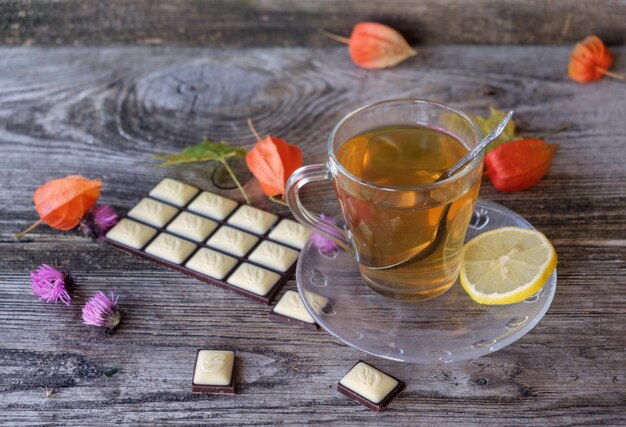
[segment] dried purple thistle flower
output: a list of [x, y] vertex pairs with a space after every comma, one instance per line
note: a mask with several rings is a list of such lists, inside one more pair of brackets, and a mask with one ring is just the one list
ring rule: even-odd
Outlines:
[[114, 210], [108, 205], [104, 204], [105, 205], [96, 205], [89, 211], [81, 221], [79, 225], [80, 230], [88, 237], [95, 239], [101, 239], [118, 221], [118, 216]]
[[71, 308], [71, 300], [70, 291], [73, 289], [74, 281], [69, 272], [59, 270], [47, 264], [42, 264], [38, 269], [30, 273], [31, 281], [31, 288], [34, 294], [43, 300], [49, 303], [61, 301], [67, 306]]
[[[312, 243], [319, 250], [321, 254], [329, 254], [338, 249], [338, 245], [332, 240], [323, 234], [318, 232], [314, 232], [311, 237]], [[324, 221], [331, 224], [336, 225], [337, 223], [334, 217], [328, 215], [320, 214], [320, 218]]]
[[117, 303], [118, 297], [111, 291], [109, 299], [103, 292], [99, 291], [85, 304], [82, 310], [82, 318], [84, 324], [102, 327], [110, 331], [111, 331], [117, 327], [121, 320], [122, 315]]

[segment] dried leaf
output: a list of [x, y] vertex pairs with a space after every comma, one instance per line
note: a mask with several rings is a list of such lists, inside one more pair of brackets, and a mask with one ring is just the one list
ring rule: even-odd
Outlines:
[[[88, 179], [80, 176], [69, 176], [64, 178], [48, 181], [38, 188], [34, 193], [33, 200], [37, 211], [41, 219], [38, 223], [43, 222], [54, 228], [62, 230], [70, 230], [76, 227], [81, 220], [97, 201], [101, 190], [101, 181]], [[35, 227], [30, 228], [18, 235], [21, 236]]]
[[246, 158], [246, 162], [250, 170], [257, 179], [264, 193], [270, 197], [284, 194], [285, 185], [290, 175], [303, 164], [303, 160], [301, 151], [299, 147], [295, 145], [290, 145], [282, 139], [267, 135], [264, 139], [258, 141], [252, 150], [247, 153]]
[[216, 143], [206, 139], [202, 143], [196, 144], [188, 147], [184, 149], [177, 154], [158, 154], [154, 157], [165, 159], [161, 166], [174, 165], [174, 164], [189, 163], [211, 161], [213, 160], [222, 162], [231, 157], [242, 157], [246, 155], [246, 150], [242, 148], [234, 147], [224, 142]]
[[503, 192], [517, 192], [531, 187], [538, 183], [546, 174], [551, 164], [553, 156], [559, 144], [549, 144], [541, 139], [532, 138], [530, 139], [520, 139], [503, 144], [489, 152], [485, 158], [485, 164], [488, 176], [494, 187]]
[[[492, 107], [490, 107], [490, 115], [484, 118], [480, 116], [472, 116], [472, 118], [478, 125], [484, 137], [494, 129], [506, 115], [506, 112]], [[516, 126], [514, 121], [510, 120], [501, 135], [487, 147], [486, 151], [487, 153], [503, 143], [511, 141], [515, 139]]]
[[613, 57], [611, 53], [597, 36], [592, 35], [577, 44], [570, 54], [570, 61], [568, 67], [568, 74], [572, 80], [581, 83], [589, 83], [600, 79], [605, 75], [609, 75], [623, 79], [624, 77], [607, 71], [613, 63]]

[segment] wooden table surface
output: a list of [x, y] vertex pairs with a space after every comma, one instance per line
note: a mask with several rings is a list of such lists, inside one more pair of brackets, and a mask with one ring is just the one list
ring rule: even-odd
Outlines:
[[[591, 85], [574, 84], [565, 76], [569, 47], [525, 47], [436, 46], [420, 48], [420, 54], [394, 69], [376, 72], [355, 68], [343, 47], [230, 49], [146, 47], [85, 48], [0, 47], [0, 313], [0, 424], [13, 425], [46, 423], [74, 425], [151, 424], [280, 425], [318, 424], [357, 425], [616, 425], [626, 423], [626, 266], [626, 83], [606, 79]], [[248, 148], [255, 142], [245, 123], [250, 116], [259, 131], [282, 137], [302, 148], [306, 164], [324, 161], [325, 138], [339, 118], [362, 104], [393, 97], [433, 98], [474, 114], [485, 114], [489, 106], [518, 109], [517, 121], [521, 132], [540, 133], [566, 123], [570, 129], [548, 139], [562, 144], [548, 175], [537, 187], [515, 194], [500, 194], [486, 181], [480, 195], [519, 212], [552, 240], [559, 255], [557, 294], [545, 318], [525, 337], [496, 353], [468, 362], [437, 366], [418, 366], [378, 359], [346, 346], [324, 332], [282, 327], [268, 320], [266, 307], [122, 253], [73, 233], [42, 226], [17, 243], [11, 236], [38, 219], [31, 200], [34, 189], [44, 181], [75, 173], [104, 181], [101, 199], [123, 213], [165, 175], [209, 189], [212, 165], [157, 169], [152, 153], [173, 152], [206, 136]], [[382, 414], [371, 413], [335, 392], [337, 382], [359, 357], [405, 380], [408, 388]], [[190, 381], [196, 349], [229, 346], [239, 351], [238, 396], [192, 395]], [[43, 262], [67, 261], [79, 284], [72, 309], [39, 302], [29, 289], [29, 272]], [[107, 337], [80, 323], [80, 308], [85, 299], [99, 289], [118, 291], [125, 318], [115, 333]], [[309, 188], [304, 199], [314, 209], [333, 213], [338, 209], [328, 186]], [[285, 208], [264, 201], [253, 179], [246, 184], [255, 205], [285, 214]], [[615, 70], [626, 70], [626, 48], [616, 48]], [[121, 370], [109, 379], [102, 372], [119, 363]], [[239, 198], [237, 191], [224, 191], [228, 197]], [[55, 389], [47, 399], [42, 387]]]

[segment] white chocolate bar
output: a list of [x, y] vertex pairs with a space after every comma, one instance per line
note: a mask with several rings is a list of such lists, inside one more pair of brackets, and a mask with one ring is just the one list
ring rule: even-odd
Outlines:
[[154, 226], [158, 227], [162, 227], [175, 216], [178, 211], [179, 210], [174, 207], [149, 198], [144, 198], [128, 212], [128, 216]]
[[146, 253], [153, 255], [167, 261], [177, 264], [181, 264], [193, 251], [196, 247], [196, 245], [188, 241], [167, 233], [161, 233], [151, 242], [145, 250]]
[[248, 205], [241, 205], [237, 211], [228, 219], [228, 223], [251, 232], [262, 235], [277, 221], [278, 217], [271, 213], [253, 207]]
[[301, 250], [312, 233], [312, 232], [305, 227], [295, 221], [284, 219], [270, 232], [269, 237], [271, 239], [297, 248]]
[[258, 240], [259, 239], [255, 236], [227, 226], [221, 226], [211, 237], [207, 242], [207, 245], [237, 256], [245, 256]]
[[203, 242], [218, 225], [216, 222], [188, 212], [182, 212], [167, 226], [167, 230], [174, 233], [198, 242]]
[[304, 305], [298, 293], [289, 289], [280, 299], [273, 309], [273, 312], [305, 322], [313, 324], [316, 323], [314, 319], [309, 313]]
[[183, 206], [197, 194], [199, 190], [195, 187], [169, 178], [165, 178], [155, 187], [150, 191], [149, 196], [168, 202], [181, 207]]
[[359, 362], [341, 379], [340, 384], [356, 393], [375, 404], [379, 403], [398, 385], [398, 381], [375, 368], [363, 362]]
[[237, 203], [230, 199], [209, 192], [203, 191], [192, 201], [188, 207], [189, 210], [218, 220], [222, 220], [228, 216], [236, 207]]
[[157, 233], [157, 230], [153, 228], [125, 218], [119, 221], [106, 235], [107, 238], [132, 248], [137, 249], [143, 248], [148, 241]]
[[242, 263], [227, 280], [228, 283], [235, 286], [261, 296], [266, 295], [277, 282], [281, 278], [278, 274], [247, 263]]
[[225, 386], [231, 384], [235, 356], [233, 351], [202, 350], [198, 353], [193, 380], [194, 384], [202, 385], [221, 386]]
[[198, 272], [218, 280], [223, 279], [232, 269], [236, 265], [237, 261], [236, 259], [213, 250], [205, 248], [201, 248], [198, 252], [196, 252], [190, 260], [186, 263], [186, 267], [190, 269]]
[[248, 257], [250, 260], [262, 265], [273, 269], [277, 271], [284, 272], [288, 270], [298, 258], [299, 253], [295, 250], [286, 247], [277, 243], [266, 241], [262, 241]]

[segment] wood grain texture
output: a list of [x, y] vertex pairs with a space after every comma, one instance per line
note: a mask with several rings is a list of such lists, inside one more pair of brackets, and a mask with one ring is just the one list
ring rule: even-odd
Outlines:
[[95, 0], [15, 1], [0, 1], [0, 44], [80, 45], [137, 44], [166, 44], [239, 47], [244, 46], [332, 46], [336, 44], [321, 35], [317, 29], [325, 28], [347, 36], [358, 21], [377, 21], [391, 25], [406, 35], [412, 44], [570, 44], [595, 32], [610, 44], [624, 44], [626, 40], [626, 0], [419, 0], [389, 0], [385, 1], [365, 0], [315, 0], [109, 0], [105, 2]]
[[[626, 328], [626, 149], [626, 85], [606, 79], [586, 87], [569, 81], [565, 75], [568, 47], [442, 47], [421, 49], [420, 55], [389, 71], [372, 72], [353, 67], [344, 49], [213, 49], [146, 47], [123, 48], [0, 48], [0, 288], [0, 422], [7, 425], [56, 424], [74, 425], [127, 424], [301, 425], [309, 423], [391, 425], [620, 425], [626, 416]], [[286, 327], [268, 321], [267, 308], [69, 233], [55, 231], [43, 226], [18, 243], [11, 236], [37, 219], [31, 200], [33, 190], [45, 180], [73, 173], [104, 179], [102, 201], [124, 212], [163, 176], [171, 176], [209, 189], [212, 166], [155, 168], [154, 152], [173, 152], [206, 136], [249, 148], [255, 142], [245, 123], [250, 116], [259, 131], [280, 136], [302, 147], [306, 164], [323, 161], [325, 140], [333, 125], [346, 113], [363, 104], [389, 97], [424, 97], [449, 103], [470, 113], [485, 113], [489, 105], [518, 108], [519, 130], [534, 134], [566, 123], [570, 130], [549, 139], [562, 144], [547, 177], [534, 189], [511, 195], [498, 193], [486, 182], [480, 195], [518, 211], [554, 241], [559, 257], [559, 283], [553, 305], [539, 325], [519, 341], [494, 354], [465, 363], [425, 367], [380, 360], [343, 345], [326, 333]], [[372, 414], [335, 392], [336, 383], [360, 357], [406, 381], [407, 389], [381, 414]], [[192, 395], [190, 391], [191, 372], [197, 348], [230, 346], [239, 350], [237, 397]], [[73, 309], [41, 303], [30, 293], [28, 272], [43, 262], [68, 261], [79, 284]], [[80, 323], [80, 305], [98, 289], [119, 291], [126, 317], [115, 335], [101, 335]], [[325, 185], [309, 187], [303, 200], [315, 210], [336, 213], [337, 206]], [[245, 184], [259, 206], [281, 213], [285, 209], [264, 201], [254, 180]], [[626, 69], [626, 48], [617, 48], [615, 69]], [[101, 373], [118, 363], [123, 367], [113, 378], [105, 378]], [[53, 387], [57, 393], [46, 399], [42, 387]], [[237, 191], [225, 191], [229, 197], [239, 198]]]

